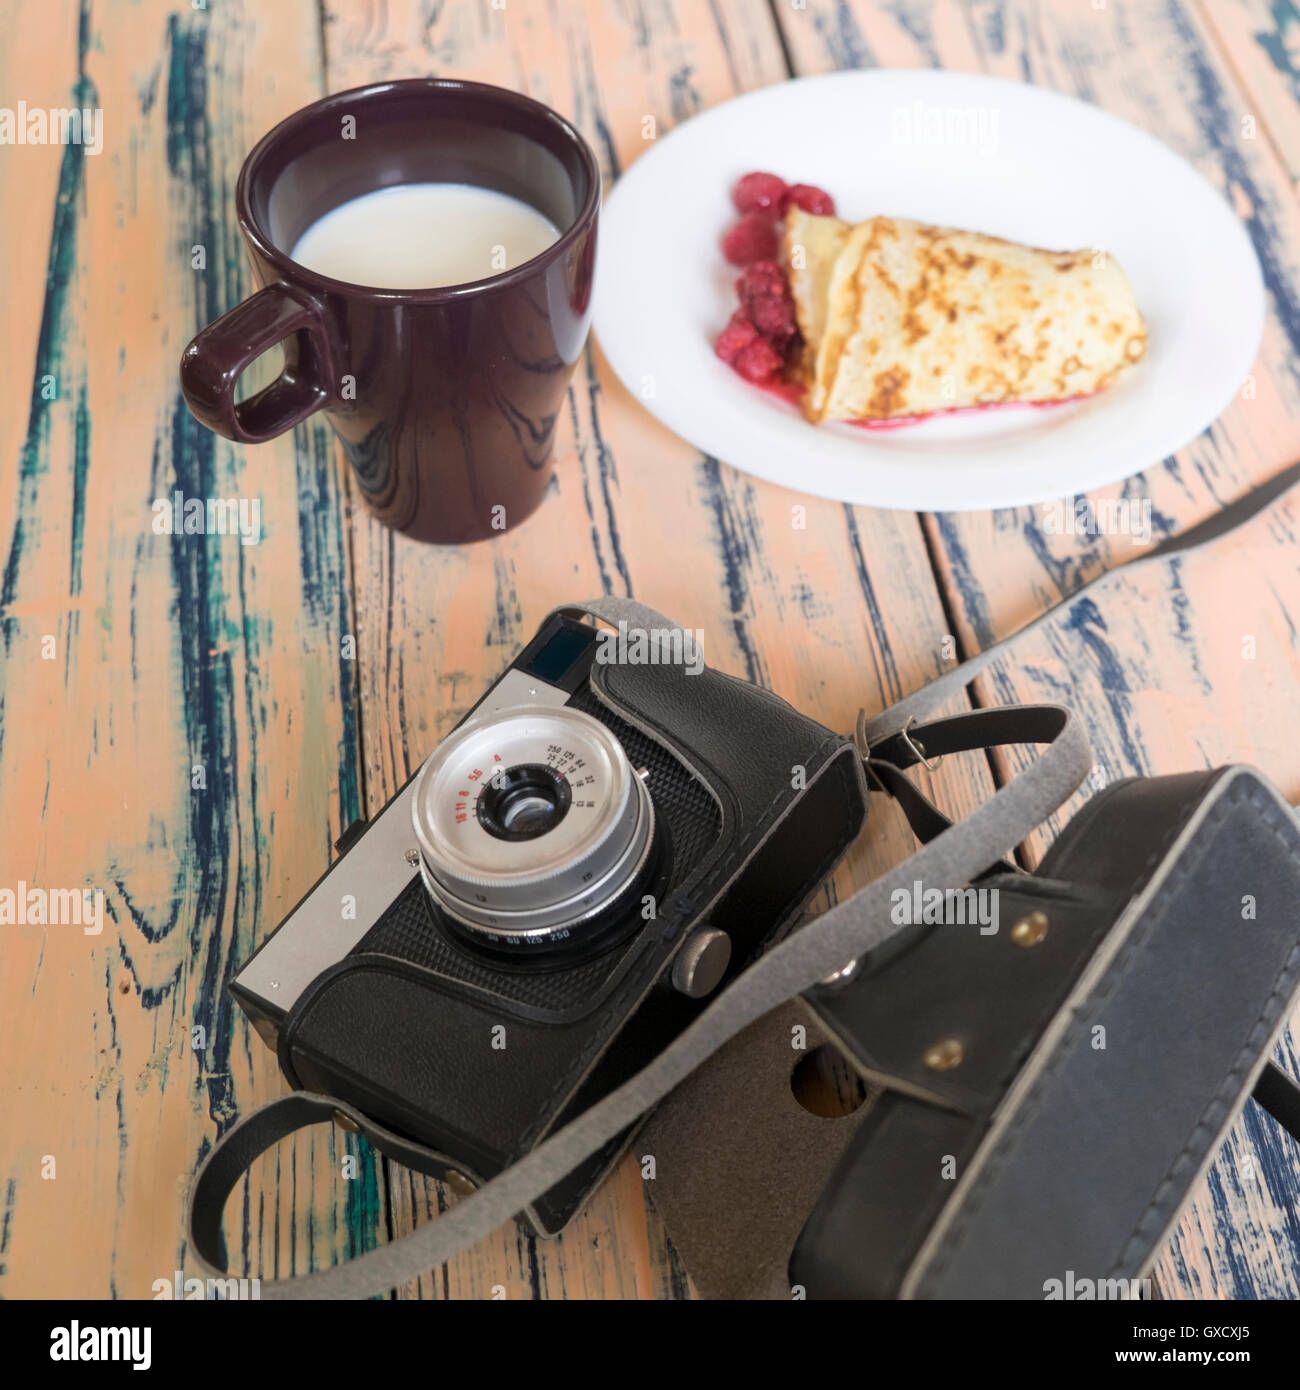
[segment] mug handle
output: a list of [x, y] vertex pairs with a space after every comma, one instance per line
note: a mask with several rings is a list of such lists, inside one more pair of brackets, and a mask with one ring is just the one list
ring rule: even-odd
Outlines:
[[[180, 367], [181, 388], [188, 407], [200, 422], [225, 437], [243, 443], [262, 443], [284, 433], [324, 406], [332, 396], [332, 356], [325, 319], [321, 307], [279, 282], [263, 288], [200, 331], [183, 352]], [[236, 404], [234, 393], [241, 374], [261, 354], [294, 335], [300, 336], [297, 361], [287, 365], [276, 380], [247, 400]]]

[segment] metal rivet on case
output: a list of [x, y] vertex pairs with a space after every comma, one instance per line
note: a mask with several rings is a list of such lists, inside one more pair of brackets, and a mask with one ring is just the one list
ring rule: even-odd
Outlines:
[[828, 987], [837, 987], [846, 984], [857, 974], [860, 964], [860, 960], [856, 958], [849, 961], [845, 965], [823, 977], [819, 982], [820, 985]]
[[340, 1110], [336, 1108], [333, 1113], [333, 1120], [342, 1129], [350, 1133], [360, 1133], [360, 1125], [349, 1116]]
[[412, 848], [407, 850], [404, 855], [405, 862], [412, 867], [417, 867], [420, 859], [419, 853], [417, 849]]
[[475, 1184], [469, 1177], [457, 1170], [449, 1169], [442, 1176], [443, 1183], [453, 1192], [460, 1196], [467, 1196], [475, 1192]]
[[1048, 934], [1049, 920], [1045, 912], [1037, 909], [1016, 922], [1011, 930], [1011, 940], [1018, 946], [1027, 948], [1039, 944]]
[[945, 1071], [953, 1068], [960, 1064], [964, 1057], [964, 1048], [961, 1042], [954, 1038], [949, 1038], [936, 1043], [926, 1050], [923, 1059], [925, 1066], [930, 1070]]

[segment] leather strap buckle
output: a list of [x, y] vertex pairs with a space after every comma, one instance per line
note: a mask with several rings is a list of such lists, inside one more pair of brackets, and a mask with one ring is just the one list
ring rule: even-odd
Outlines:
[[897, 736], [916, 757], [920, 764], [930, 771], [936, 770], [942, 763], [943, 755], [932, 761], [928, 758], [924, 746], [921, 742], [910, 735], [909, 731], [916, 722], [916, 716], [911, 716]]

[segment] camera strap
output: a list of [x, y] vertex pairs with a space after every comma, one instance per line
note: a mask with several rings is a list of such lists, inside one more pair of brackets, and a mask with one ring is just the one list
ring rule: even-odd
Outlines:
[[[878, 783], [900, 799], [923, 845], [914, 854], [850, 898], [797, 929], [743, 972], [646, 1067], [449, 1211], [397, 1240], [323, 1271], [261, 1284], [263, 1299], [361, 1298], [383, 1293], [440, 1266], [505, 1223], [644, 1115], [717, 1050], [751, 1023], [894, 935], [890, 909], [894, 889], [919, 881], [940, 890], [964, 888], [1010, 852], [1068, 800], [1091, 770], [1092, 756], [1078, 718], [1062, 706], [1040, 705], [974, 710], [919, 725], [1005, 652], [1009, 643], [1048, 622], [1116, 570], [1093, 579], [1012, 637], [1002, 640], [871, 719], [859, 717], [857, 743]], [[212, 1277], [227, 1275], [222, 1215], [228, 1197], [259, 1155], [281, 1139], [310, 1124], [337, 1121], [364, 1134], [386, 1155], [424, 1172], [438, 1156], [328, 1095], [297, 1092], [278, 1098], [233, 1126], [218, 1140], [195, 1178], [189, 1213], [189, 1242], [203, 1269]], [[1013, 743], [1044, 744], [1040, 757], [962, 821], [951, 824], [900, 775], [903, 769], [947, 752]], [[1196, 527], [1120, 568], [1149, 565], [1236, 528], [1300, 479], [1299, 464]], [[555, 611], [672, 633], [676, 625], [638, 601], [605, 597]]]

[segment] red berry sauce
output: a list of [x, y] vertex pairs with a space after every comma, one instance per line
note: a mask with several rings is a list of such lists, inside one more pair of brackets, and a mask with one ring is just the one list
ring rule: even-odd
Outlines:
[[776, 256], [780, 242], [777, 224], [768, 212], [760, 211], [745, 214], [725, 235], [722, 244], [725, 258], [733, 265], [744, 266], [758, 260], [771, 260]]
[[786, 381], [788, 367], [796, 363], [802, 344], [786, 274], [776, 262], [781, 240], [781, 226], [787, 207], [793, 202], [806, 211], [829, 215], [834, 213], [833, 201], [827, 193], [810, 185], [787, 185], [778, 175], [756, 170], [740, 178], [731, 190], [732, 201], [740, 216], [723, 237], [722, 248], [726, 260], [744, 270], [734, 284], [740, 305], [715, 343], [715, 353], [749, 382], [770, 387]]
[[742, 177], [732, 189], [732, 203], [741, 214], [773, 208], [780, 209], [788, 191], [787, 185], [779, 176], [764, 172], [753, 172]]
[[796, 205], [804, 212], [812, 215], [835, 216], [835, 205], [831, 196], [823, 190], [811, 185], [797, 184], [787, 187], [780, 205], [782, 214], [787, 210], [790, 203]]

